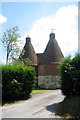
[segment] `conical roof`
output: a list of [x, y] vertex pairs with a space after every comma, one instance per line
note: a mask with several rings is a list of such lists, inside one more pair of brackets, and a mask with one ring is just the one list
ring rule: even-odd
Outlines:
[[29, 36], [28, 38], [27, 36], [25, 45], [22, 51], [21, 57], [23, 58], [21, 59], [26, 59], [27, 58], [31, 60], [32, 61], [32, 65], [37, 65], [37, 57], [31, 42], [31, 38]]
[[50, 39], [43, 54], [39, 54], [37, 55], [39, 60], [39, 64], [52, 64], [52, 63], [61, 61], [63, 57], [63, 55], [59, 46], [55, 38], [55, 34], [53, 33], [50, 34]]

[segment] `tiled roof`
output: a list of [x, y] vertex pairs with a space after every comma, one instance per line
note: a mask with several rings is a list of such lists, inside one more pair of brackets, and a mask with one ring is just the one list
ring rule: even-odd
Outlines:
[[58, 44], [55, 38], [55, 34], [53, 33], [50, 34], [50, 39], [48, 43], [44, 52], [45, 53], [36, 54], [32, 45], [31, 40], [28, 36], [26, 39], [26, 43], [23, 49], [24, 51], [24, 55], [22, 55], [23, 51], [22, 51], [21, 55], [23, 59], [28, 58], [32, 61], [32, 65], [36, 65], [39, 64], [37, 65], [44, 64], [53, 64], [54, 62], [58, 62], [62, 60], [63, 56], [64, 57]]
[[27, 42], [26, 40], [26, 43], [22, 51], [22, 53], [23, 53], [24, 50], [24, 54], [23, 54], [21, 54], [21, 55], [23, 59], [27, 58], [31, 60], [32, 61], [32, 65], [37, 65], [37, 57], [33, 47], [31, 41], [29, 41], [29, 36], [28, 39], [26, 37]]
[[56, 40], [57, 39], [50, 39], [48, 43], [44, 52], [45, 53], [39, 54], [37, 54], [38, 60], [38, 64], [52, 64], [54, 62], [58, 62], [62, 60], [63, 56], [63, 55], [59, 46]]

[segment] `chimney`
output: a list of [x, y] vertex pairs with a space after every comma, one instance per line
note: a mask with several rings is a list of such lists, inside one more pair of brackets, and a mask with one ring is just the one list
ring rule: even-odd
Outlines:
[[26, 43], [27, 43], [31, 42], [31, 38], [30, 37], [26, 37]]
[[55, 33], [51, 33], [50, 35], [50, 39], [55, 39]]

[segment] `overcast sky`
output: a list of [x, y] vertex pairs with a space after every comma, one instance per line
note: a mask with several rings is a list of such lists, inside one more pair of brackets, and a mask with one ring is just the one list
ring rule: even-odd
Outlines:
[[[15, 26], [19, 26], [19, 30], [21, 37], [21, 43], [19, 43], [20, 48], [22, 49], [25, 43], [25, 39], [28, 35], [31, 37], [31, 41], [35, 50], [36, 53], [40, 53], [44, 52], [44, 50], [49, 40], [49, 34], [50, 34], [52, 30], [50, 29], [54, 28], [55, 30], [55, 36], [58, 43], [65, 57], [69, 55], [75, 56], [74, 55], [78, 49], [78, 3], [76, 2], [10, 2], [3, 2], [2, 5], [2, 12], [0, 12], [0, 28], [2, 24], [2, 32], [4, 32], [6, 28], [12, 27]], [[2, 62], [0, 63], [5, 63], [6, 53], [3, 47], [0, 46], [0, 51], [2, 51], [2, 53], [0, 56], [2, 58]]]

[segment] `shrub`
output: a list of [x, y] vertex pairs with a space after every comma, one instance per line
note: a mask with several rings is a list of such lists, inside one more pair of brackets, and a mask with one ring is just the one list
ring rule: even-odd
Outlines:
[[34, 68], [30, 67], [25, 67], [18, 65], [20, 66], [12, 65], [3, 65], [1, 66], [2, 68], [2, 99], [4, 100], [8, 100], [23, 99], [27, 99], [29, 97], [30, 93], [33, 88], [35, 84], [36, 78], [36, 74]]
[[76, 54], [74, 58], [72, 60], [71, 57], [64, 58], [64, 59], [60, 65], [61, 77], [61, 87], [62, 93], [68, 97], [71, 96], [80, 95], [80, 54]]
[[[66, 120], [80, 120], [80, 96], [75, 97], [74, 95], [74, 97], [66, 98], [58, 104], [57, 103], [56, 110], [56, 115], [67, 117], [71, 117], [68, 119], [66, 118], [63, 119]], [[74, 119], [69, 119], [71, 118], [72, 118]]]

